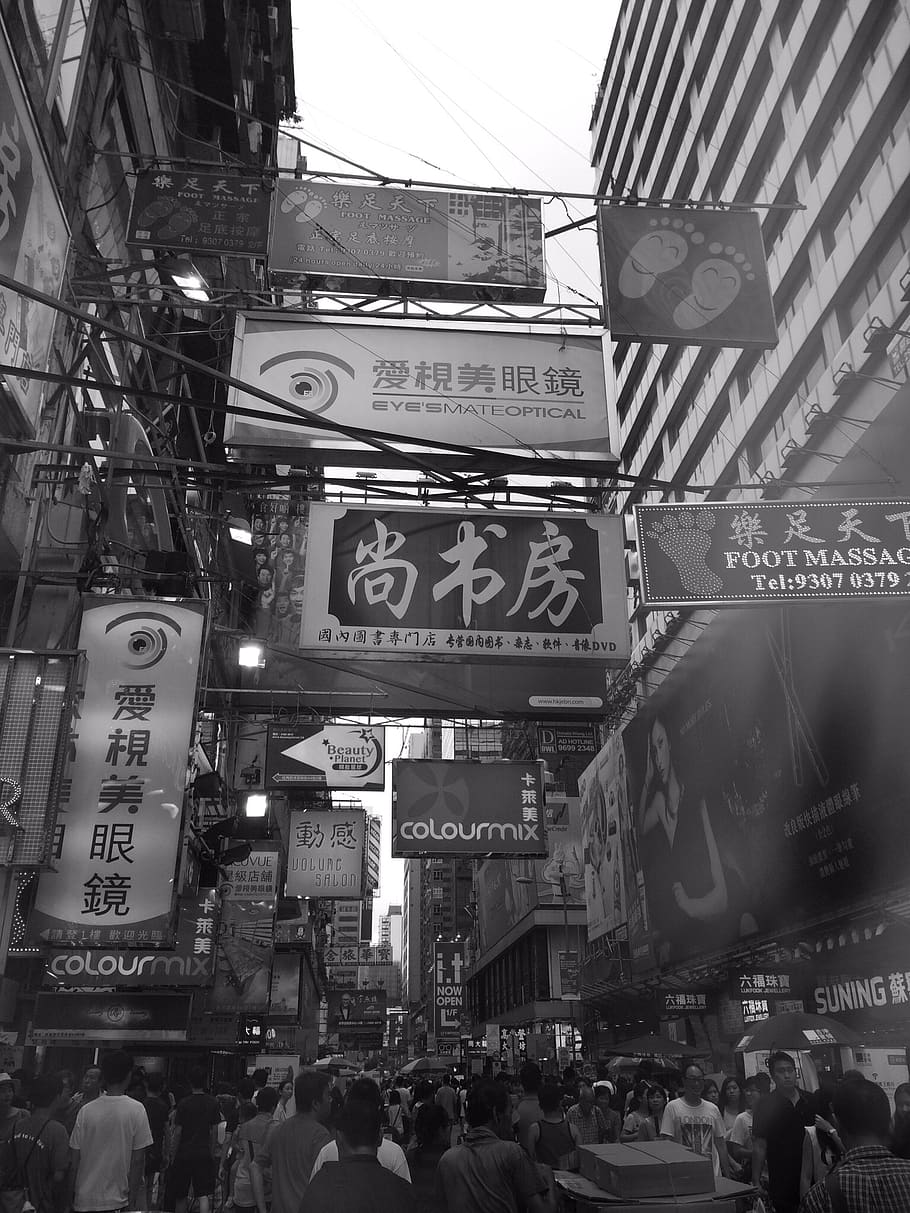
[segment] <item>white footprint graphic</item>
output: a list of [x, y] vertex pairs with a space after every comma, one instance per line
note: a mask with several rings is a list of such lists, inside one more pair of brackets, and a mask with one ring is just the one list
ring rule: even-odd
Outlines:
[[281, 203], [281, 211], [284, 215], [297, 208], [298, 212], [295, 217], [296, 222], [301, 223], [315, 220], [324, 207], [322, 199], [303, 188], [299, 188], [287, 195]]
[[676, 269], [685, 261], [689, 251], [689, 242], [697, 245], [704, 241], [703, 234], [695, 231], [694, 224], [678, 219], [672, 221], [666, 218], [659, 221], [655, 219], [650, 219], [650, 230], [644, 233], [630, 250], [620, 270], [618, 283], [620, 292], [627, 298], [641, 298], [649, 292], [659, 276]]
[[751, 263], [731, 245], [724, 246], [716, 242], [710, 245], [707, 251], [712, 254], [695, 267], [692, 274], [691, 291], [676, 307], [673, 314], [673, 320], [677, 327], [684, 330], [691, 330], [703, 327], [715, 320], [726, 311], [738, 296], [742, 287], [743, 275], [748, 280], [754, 280]]

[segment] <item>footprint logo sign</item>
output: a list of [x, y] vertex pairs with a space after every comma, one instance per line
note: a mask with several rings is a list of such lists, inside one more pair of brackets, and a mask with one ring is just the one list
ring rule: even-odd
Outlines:
[[768, 348], [777, 344], [777, 334], [758, 219], [754, 213], [625, 206], [600, 208], [600, 242], [612, 334], [640, 340]]

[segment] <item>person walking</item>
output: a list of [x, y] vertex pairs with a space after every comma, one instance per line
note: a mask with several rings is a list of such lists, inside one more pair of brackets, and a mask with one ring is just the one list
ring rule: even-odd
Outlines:
[[176, 1109], [172, 1147], [173, 1158], [168, 1185], [168, 1196], [174, 1200], [176, 1213], [186, 1213], [190, 1186], [201, 1213], [210, 1213], [215, 1191], [220, 1150], [217, 1131], [222, 1121], [220, 1109], [217, 1100], [205, 1090], [206, 1080], [205, 1070], [199, 1065], [190, 1070], [189, 1079], [192, 1092], [179, 1102]]
[[446, 1151], [439, 1161], [437, 1173], [437, 1202], [443, 1213], [549, 1213], [548, 1183], [518, 1143], [502, 1140], [500, 1126], [510, 1123], [508, 1092], [502, 1084], [485, 1080], [476, 1083], [468, 1093], [466, 1111], [469, 1128], [462, 1143]]
[[525, 1151], [530, 1153], [529, 1142], [529, 1133], [531, 1126], [541, 1120], [542, 1112], [539, 1100], [539, 1092], [542, 1082], [542, 1072], [535, 1062], [526, 1062], [519, 1068], [519, 1080], [521, 1084], [521, 1095], [514, 1112], [512, 1121], [516, 1139]]
[[447, 1117], [451, 1143], [452, 1132], [457, 1123], [458, 1107], [458, 1100], [457, 1093], [452, 1084], [452, 1080], [450, 1074], [445, 1074], [435, 1096], [435, 1104], [443, 1109]]
[[144, 1170], [145, 1152], [153, 1140], [146, 1111], [143, 1105], [125, 1094], [132, 1070], [132, 1057], [122, 1051], [112, 1051], [102, 1057], [99, 1075], [105, 1091], [80, 1106], [70, 1138], [71, 1166], [74, 1177], [73, 1209], [78, 1213], [109, 1213], [116, 1210], [138, 1209]]
[[844, 1081], [838, 1086], [833, 1099], [833, 1112], [845, 1150], [841, 1163], [809, 1191], [799, 1207], [801, 1213], [906, 1213], [910, 1208], [910, 1161], [896, 1158], [887, 1147], [891, 1125], [889, 1098], [878, 1084], [862, 1079]]
[[580, 1144], [603, 1144], [607, 1139], [607, 1123], [602, 1113], [596, 1104], [593, 1087], [584, 1081], [579, 1087], [578, 1102], [569, 1108], [567, 1115], [568, 1123], [577, 1129]]
[[236, 1213], [267, 1213], [271, 1198], [270, 1188], [266, 1176], [258, 1192], [254, 1191], [252, 1179], [252, 1166], [256, 1153], [261, 1150], [271, 1126], [275, 1123], [274, 1115], [279, 1099], [279, 1094], [274, 1087], [264, 1087], [259, 1093], [256, 1115], [238, 1126], [234, 1137], [233, 1146], [237, 1161], [232, 1180], [231, 1192]]
[[257, 1205], [264, 1201], [269, 1177], [271, 1181], [272, 1213], [300, 1213], [300, 1205], [309, 1184], [315, 1161], [320, 1151], [331, 1139], [325, 1124], [331, 1112], [330, 1075], [308, 1072], [300, 1074], [295, 1082], [295, 1096], [296, 1112], [280, 1124], [273, 1121], [253, 1159], [251, 1170], [251, 1180]]
[[419, 1213], [442, 1213], [436, 1194], [436, 1175], [440, 1158], [450, 1148], [449, 1143], [447, 1119], [442, 1108], [432, 1105], [426, 1105], [420, 1109], [416, 1119], [415, 1130], [416, 1142], [407, 1150], [406, 1159]]
[[716, 1105], [703, 1099], [704, 1072], [698, 1063], [689, 1063], [684, 1070], [684, 1095], [669, 1102], [664, 1112], [661, 1124], [660, 1139], [672, 1140], [699, 1154], [712, 1160], [715, 1180], [722, 1175], [729, 1177], [730, 1167], [724, 1132], [723, 1120]]
[[777, 1051], [770, 1054], [767, 1064], [775, 1089], [760, 1100], [753, 1115], [753, 1180], [761, 1181], [766, 1161], [768, 1170], [767, 1191], [776, 1213], [796, 1213], [800, 1200], [800, 1187], [805, 1129], [815, 1122], [814, 1112], [805, 1095], [797, 1086], [797, 1073], [794, 1060], [787, 1052]]
[[358, 1091], [356, 1082], [349, 1091], [340, 1116], [337, 1132], [339, 1157], [337, 1161], [328, 1162], [313, 1176], [299, 1207], [299, 1213], [417, 1213], [417, 1205], [411, 1184], [381, 1165], [377, 1156], [382, 1137], [381, 1100], [362, 1090]]
[[752, 1173], [753, 1125], [754, 1110], [762, 1096], [761, 1085], [751, 1078], [746, 1080], [744, 1087], [745, 1110], [737, 1115], [732, 1128], [726, 1134], [728, 1150], [732, 1163], [735, 1163], [734, 1176], [745, 1183], [751, 1182]]
[[33, 1080], [29, 1092], [32, 1108], [31, 1114], [19, 1119], [15, 1125], [12, 1141], [14, 1162], [26, 1195], [37, 1213], [63, 1213], [65, 1206], [64, 1182], [69, 1165], [69, 1138], [64, 1126], [53, 1118], [53, 1110], [62, 1093], [62, 1082], [57, 1076], [47, 1075]]
[[145, 1162], [145, 1177], [147, 1202], [150, 1209], [157, 1209], [157, 1198], [163, 1165], [163, 1148], [165, 1132], [170, 1114], [170, 1104], [165, 1095], [165, 1084], [163, 1075], [157, 1072], [151, 1072], [147, 1078], [147, 1093], [143, 1103], [147, 1113], [153, 1141], [146, 1153]]
[[[378, 1148], [377, 1157], [381, 1166], [409, 1182], [410, 1175], [405, 1154], [400, 1145], [383, 1136]], [[362, 1078], [351, 1083], [346, 1097], [360, 1098], [374, 1101], [382, 1119], [383, 1104], [381, 1092], [376, 1082], [367, 1078]], [[320, 1151], [314, 1163], [311, 1178], [317, 1174], [326, 1163], [338, 1161], [340, 1156], [338, 1140], [330, 1140]], [[430, 1102], [429, 1107], [438, 1106]]]
[[578, 1129], [567, 1121], [561, 1105], [561, 1089], [554, 1083], [543, 1083], [538, 1092], [538, 1096], [541, 1118], [530, 1125], [528, 1133], [528, 1151], [532, 1161], [560, 1170], [578, 1170], [578, 1147], [580, 1143]]
[[15, 1085], [12, 1076], [6, 1072], [0, 1072], [0, 1213], [20, 1213], [24, 1196], [24, 1191], [21, 1179], [17, 1174], [12, 1144], [14, 1132], [18, 1124], [28, 1113], [14, 1105]]

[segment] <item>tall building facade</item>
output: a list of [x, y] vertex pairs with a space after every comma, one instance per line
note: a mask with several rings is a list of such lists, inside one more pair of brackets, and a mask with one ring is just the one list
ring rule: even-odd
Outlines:
[[[628, 519], [627, 536], [632, 549], [634, 504], [784, 501], [800, 525], [800, 507], [814, 500], [905, 497], [910, 453], [906, 339], [910, 293], [910, 14], [901, 0], [696, 0], [628, 0], [623, 4], [591, 117], [592, 155], [598, 192], [627, 204], [691, 199], [694, 229], [702, 206], [723, 202], [756, 207], [779, 331], [774, 349], [614, 339], [611, 349], [617, 384], [616, 441], [626, 482], [616, 482], [611, 504]], [[787, 989], [813, 1011], [831, 970], [862, 976], [889, 957], [841, 953], [839, 961], [813, 967], [806, 959], [883, 933], [881, 899], [901, 906], [907, 889], [869, 867], [862, 879], [836, 857], [856, 845], [856, 831], [837, 840], [832, 870], [831, 841], [815, 837], [820, 805], [842, 803], [824, 741], [832, 729], [844, 728], [839, 761], [860, 763], [868, 745], [861, 727], [846, 726], [848, 710], [835, 685], [844, 651], [862, 648], [865, 627], [900, 628], [887, 604], [869, 603], [866, 625], [843, 605], [778, 607], [748, 615], [752, 632], [766, 639], [738, 693], [754, 705], [753, 723], [742, 721], [732, 689], [723, 708], [741, 770], [726, 784], [733, 832], [754, 841], [736, 888], [745, 912], [723, 948], [706, 933], [699, 948], [657, 950], [652, 960], [668, 993], [704, 980], [715, 993], [685, 1025], [691, 1039], [704, 1030], [718, 1049], [730, 1046], [743, 1021], [741, 993], [763, 963], [787, 967]], [[726, 610], [645, 611], [632, 602], [633, 657], [613, 685], [608, 721], [614, 729], [679, 708], [678, 740], [701, 725], [693, 714], [717, 710], [724, 655], [735, 650], [747, 617]], [[586, 993], [605, 1016], [618, 995], [639, 992], [655, 1020], [669, 1005], [645, 998], [645, 968], [630, 958], [624, 966], [604, 962], [586, 976]], [[775, 908], [764, 903], [755, 876], [764, 844], [792, 871], [791, 923], [800, 940], [772, 941]], [[778, 745], [759, 713], [761, 679], [800, 714]], [[792, 788], [794, 802], [818, 781], [816, 801], [773, 834], [771, 780]], [[868, 672], [864, 714], [886, 713], [878, 673]], [[630, 729], [623, 734], [630, 769], [647, 765]], [[881, 838], [890, 837], [886, 811], [869, 791], [868, 812], [881, 812]], [[898, 645], [881, 656], [882, 669], [902, 656]], [[727, 975], [738, 964], [743, 986], [732, 989]], [[811, 678], [807, 671], [809, 650], [821, 654]], [[803, 857], [794, 839], [805, 832], [808, 851]], [[841, 526], [858, 521], [863, 510], [854, 508]], [[734, 879], [728, 874], [724, 896], [729, 907]], [[751, 802], [743, 787], [765, 787]], [[648, 900], [661, 900], [652, 880]], [[631, 786], [641, 796], [641, 772]], [[773, 997], [758, 1008], [775, 1010]]]

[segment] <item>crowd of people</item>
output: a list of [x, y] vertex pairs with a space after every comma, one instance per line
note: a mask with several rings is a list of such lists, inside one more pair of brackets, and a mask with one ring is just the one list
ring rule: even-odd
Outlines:
[[770, 1055], [767, 1074], [715, 1081], [694, 1061], [679, 1074], [656, 1074], [646, 1062], [632, 1080], [611, 1081], [602, 1066], [580, 1078], [571, 1067], [558, 1080], [544, 1077], [536, 1063], [525, 1062], [515, 1080], [506, 1073], [459, 1082], [453, 1075], [378, 1083], [368, 1077], [357, 1078], [343, 1092], [329, 1073], [310, 1070], [271, 1086], [265, 1069], [212, 1095], [203, 1068], [191, 1069], [186, 1089], [169, 1090], [162, 1075], [135, 1070], [129, 1054], [114, 1050], [85, 1071], [78, 1089], [70, 1071], [39, 1076], [24, 1084], [0, 1072], [0, 1213], [113, 1213], [141, 1209], [212, 1213], [550, 1213], [559, 1207], [553, 1172], [578, 1169], [580, 1145], [671, 1139], [712, 1160], [715, 1173], [754, 1184], [773, 1213], [908, 1213], [910, 1209], [910, 1083], [896, 1088], [894, 1112], [882, 1087], [849, 1070], [835, 1086], [808, 1093], [798, 1087], [795, 1060], [782, 1051]]

